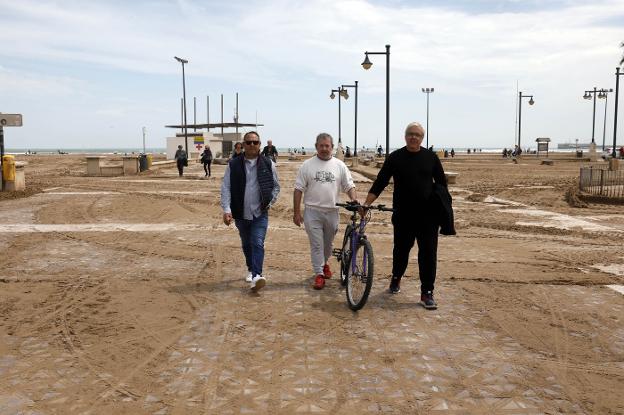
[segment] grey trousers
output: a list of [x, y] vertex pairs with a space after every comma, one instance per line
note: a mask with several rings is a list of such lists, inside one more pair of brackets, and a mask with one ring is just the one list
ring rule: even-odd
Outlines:
[[338, 230], [339, 218], [338, 210], [324, 211], [306, 207], [304, 214], [304, 225], [309, 239], [312, 265], [315, 275], [323, 274], [323, 267], [332, 254], [332, 250], [333, 240]]

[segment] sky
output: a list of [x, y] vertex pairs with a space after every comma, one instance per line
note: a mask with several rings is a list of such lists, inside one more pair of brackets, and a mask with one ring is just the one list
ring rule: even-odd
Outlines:
[[[4, 128], [6, 148], [140, 148], [145, 126], [147, 147], [166, 147], [166, 137], [177, 131], [164, 126], [181, 122], [182, 68], [175, 55], [189, 60], [185, 68], [188, 123], [194, 120], [193, 100], [196, 96], [197, 123], [207, 122], [207, 96], [210, 100], [210, 122], [220, 122], [220, 94], [224, 95], [224, 120], [232, 122], [238, 93], [240, 122], [265, 124], [258, 128], [263, 143], [270, 138], [277, 147], [312, 147], [317, 133], [327, 132], [353, 147], [356, 91], [349, 89], [350, 99], [341, 101], [341, 132], [338, 128], [338, 99], [330, 100], [330, 90], [358, 81], [358, 147], [386, 143], [386, 64], [384, 55], [371, 55], [372, 69], [363, 70], [364, 51], [381, 52], [390, 44], [390, 148], [402, 147], [404, 126], [416, 120], [428, 128], [428, 143], [438, 148], [498, 148], [513, 146], [517, 136], [518, 90], [534, 97], [534, 106], [522, 99], [522, 147], [534, 146], [536, 137], [549, 137], [554, 143], [591, 141], [593, 101], [582, 99], [586, 89], [615, 88], [615, 71], [624, 51], [624, 0], [570, 0], [548, 1], [526, 0], [316, 0], [144, 1], [0, 0], [0, 113], [23, 113], [23, 127]], [[605, 99], [596, 101], [595, 141], [602, 145]], [[614, 92], [607, 97], [606, 142], [613, 143]], [[617, 141], [624, 143], [624, 114]], [[426, 87], [431, 88], [428, 123]]]

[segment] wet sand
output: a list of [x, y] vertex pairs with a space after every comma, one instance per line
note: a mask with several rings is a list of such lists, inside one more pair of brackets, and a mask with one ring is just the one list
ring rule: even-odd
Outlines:
[[[573, 193], [581, 163], [564, 155], [551, 155], [555, 165], [546, 166], [530, 155], [515, 164], [496, 155], [476, 154], [442, 160], [446, 170], [460, 173], [457, 184], [452, 186], [458, 236], [440, 238], [436, 296], [440, 307], [435, 312], [421, 308], [415, 250], [399, 295], [386, 294], [391, 265], [392, 228], [388, 214], [376, 213], [367, 231], [375, 252], [375, 280], [369, 303], [358, 313], [351, 312], [335, 278], [321, 291], [313, 291], [306, 233], [292, 223], [292, 188], [299, 162], [280, 161], [277, 168], [283, 185], [280, 200], [271, 212], [265, 263], [268, 285], [258, 294], [250, 293], [244, 280], [245, 269], [237, 231], [222, 224], [218, 190], [224, 167], [213, 165], [213, 178], [204, 179], [201, 165], [192, 163], [181, 180], [172, 165], [132, 177], [104, 178], [85, 177], [85, 158], [70, 155], [18, 157], [29, 162], [26, 172], [28, 191], [20, 195], [0, 194], [0, 414], [106, 414], [351, 413], [530, 414], [624, 414], [624, 294], [624, 206], [592, 204], [581, 208]], [[360, 165], [357, 186], [363, 198], [377, 169]], [[381, 203], [391, 204], [391, 187], [379, 198]], [[340, 238], [347, 218], [345, 213], [336, 241]]]

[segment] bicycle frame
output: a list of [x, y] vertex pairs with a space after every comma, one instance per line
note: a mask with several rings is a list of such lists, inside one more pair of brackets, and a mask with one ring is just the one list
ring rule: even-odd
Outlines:
[[[365, 232], [365, 228], [368, 222], [368, 218], [361, 218], [359, 224], [356, 224], [356, 213], [354, 212], [352, 219], [353, 229], [351, 233], [351, 270], [354, 274], [356, 270], [356, 257], [355, 253], [358, 246], [361, 238], [366, 238]], [[367, 255], [365, 250], [363, 258], [363, 271], [365, 275], [367, 271]]]

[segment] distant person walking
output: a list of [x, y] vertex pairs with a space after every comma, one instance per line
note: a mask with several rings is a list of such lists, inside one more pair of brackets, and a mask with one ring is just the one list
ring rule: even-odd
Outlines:
[[[314, 273], [314, 289], [321, 289], [325, 286], [325, 280], [333, 275], [327, 262], [332, 253], [332, 243], [338, 229], [339, 213], [335, 203], [339, 201], [339, 195], [341, 191], [346, 193], [351, 201], [356, 201], [356, 190], [350, 171], [342, 161], [332, 156], [334, 147], [333, 138], [328, 133], [322, 133], [317, 136], [315, 145], [317, 154], [304, 162], [300, 168], [296, 178], [293, 199], [293, 222], [298, 226], [304, 223], [310, 244], [311, 260]], [[305, 207], [304, 214], [301, 214], [301, 206], [302, 195]]]
[[230, 159], [232, 159], [239, 156], [243, 154], [243, 147], [242, 143], [238, 142], [236, 142], [234, 146], [234, 149], [231, 155]]
[[275, 163], [277, 162], [278, 152], [275, 146], [273, 145], [272, 140], [267, 140], [267, 145], [263, 148], [262, 153], [262, 155], [269, 158]]
[[385, 161], [363, 204], [369, 207], [387, 186], [392, 177], [394, 181], [392, 224], [394, 228], [394, 240], [392, 274], [389, 292], [395, 294], [400, 293], [400, 281], [407, 268], [410, 252], [416, 240], [418, 246], [418, 263], [421, 286], [421, 304], [427, 309], [437, 309], [433, 294], [436, 275], [438, 235], [441, 223], [440, 218], [444, 218], [442, 230], [444, 234], [454, 234], [451, 201], [443, 168], [437, 155], [421, 146], [425, 131], [419, 123], [409, 123], [405, 131], [406, 146], [392, 152]]
[[210, 177], [211, 175], [211, 164], [213, 157], [210, 147], [206, 145], [204, 148], [204, 151], [201, 156], [201, 162], [203, 166], [205, 173], [205, 177]]
[[174, 158], [176, 161], [177, 168], [179, 173], [179, 176], [182, 177], [183, 175], [184, 167], [188, 166], [188, 159], [186, 151], [182, 148], [182, 145], [178, 145], [178, 149], [175, 154]]
[[260, 290], [266, 283], [266, 279], [263, 275], [264, 249], [264, 243], [268, 226], [268, 212], [270, 208], [277, 200], [280, 190], [280, 186], [275, 165], [270, 159], [260, 154], [260, 138], [257, 132], [251, 131], [244, 135], [244, 142], [245, 149], [242, 156], [233, 157], [229, 162], [225, 171], [221, 188], [221, 204], [223, 211], [223, 222], [229, 226], [233, 220], [239, 232], [248, 272], [246, 280], [254, 291]]

